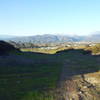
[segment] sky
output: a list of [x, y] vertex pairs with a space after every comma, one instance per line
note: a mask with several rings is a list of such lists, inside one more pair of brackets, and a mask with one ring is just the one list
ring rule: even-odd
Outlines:
[[41, 34], [39, 35], [46, 34], [55, 34], [74, 35], [87, 35], [92, 33], [96, 31], [100, 31], [100, 0], [0, 0], [0, 35], [17, 35], [21, 36], [24, 35], [34, 35]]

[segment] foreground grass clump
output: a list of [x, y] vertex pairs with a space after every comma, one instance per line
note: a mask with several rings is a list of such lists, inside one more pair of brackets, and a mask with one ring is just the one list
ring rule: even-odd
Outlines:
[[[8, 60], [8, 64], [5, 66], [0, 66], [0, 100], [53, 100], [53, 93], [52, 93], [55, 88], [56, 88], [57, 82], [58, 81], [61, 70], [61, 63], [57, 61], [56, 57], [55, 56], [52, 60], [52, 56], [44, 55], [40, 57], [38, 54], [32, 54], [34, 55], [27, 54], [23, 55], [23, 54], [20, 53], [20, 56], [24, 55], [23, 56], [29, 58], [29, 59], [33, 57], [33, 61], [35, 61], [35, 64], [34, 62], [30, 64], [21, 64], [12, 59], [6, 59], [6, 64]], [[12, 64], [12, 63], [16, 63], [17, 64]], [[20, 60], [19, 61], [20, 63]]]
[[43, 92], [45, 93], [41, 93], [40, 91], [34, 91], [36, 92], [31, 92], [27, 94], [26, 95], [22, 100], [55, 100], [55, 96], [54, 98], [53, 93], [48, 93], [50, 92], [47, 93]]

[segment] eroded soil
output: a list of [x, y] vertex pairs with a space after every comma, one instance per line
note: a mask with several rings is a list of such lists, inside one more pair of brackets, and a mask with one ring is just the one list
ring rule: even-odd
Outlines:
[[[57, 92], [58, 96], [57, 95], [57, 100], [100, 100], [100, 73], [99, 69], [96, 69], [96, 67], [99, 68], [100, 64], [100, 57], [95, 57], [91, 55], [87, 55], [77, 54], [79, 55], [74, 55], [69, 59], [67, 59], [64, 61], [62, 73], [60, 79], [58, 86]], [[84, 67], [87, 66], [89, 67]], [[87, 62], [89, 63], [86, 63]]]

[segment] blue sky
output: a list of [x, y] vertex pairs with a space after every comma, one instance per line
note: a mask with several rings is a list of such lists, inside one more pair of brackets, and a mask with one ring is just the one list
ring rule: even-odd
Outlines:
[[68, 34], [73, 35], [71, 34], [82, 35], [86, 35], [92, 33], [90, 32], [100, 31], [100, 0], [0, 0], [0, 34], [5, 35], [27, 35], [46, 34]]

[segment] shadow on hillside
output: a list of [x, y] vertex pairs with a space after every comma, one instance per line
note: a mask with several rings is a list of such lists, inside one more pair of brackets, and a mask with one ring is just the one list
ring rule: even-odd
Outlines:
[[[90, 51], [79, 50], [75, 50], [73, 49], [60, 51], [55, 54], [47, 54], [31, 52], [22, 52], [18, 49], [17, 49], [12, 45], [6, 42], [2, 41], [0, 41], [0, 78], [1, 78], [0, 82], [2, 82], [0, 89], [0, 99], [3, 100], [11, 100], [13, 99], [12, 98], [16, 98], [18, 99], [14, 99], [12, 100], [19, 100], [17, 97], [17, 94], [21, 99], [21, 94], [19, 93], [23, 93], [25, 90], [28, 94], [28, 92], [33, 91], [33, 89], [38, 87], [39, 88], [42, 90], [41, 88], [45, 87], [45, 85], [41, 86], [42, 83], [40, 79], [36, 85], [35, 87], [34, 83], [35, 83], [34, 79], [39, 79], [39, 77], [45, 79], [45, 76], [49, 76], [48, 77], [50, 83], [50, 74], [52, 77], [52, 71], [54, 74], [54, 70], [53, 67], [58, 68], [58, 64], [60, 64], [62, 71], [61, 76], [63, 73], [63, 76], [61, 80], [59, 79], [60, 81], [64, 81], [67, 79], [65, 78], [70, 78], [70, 77], [75, 75], [79, 75], [83, 76], [83, 74], [85, 74], [99, 71], [100, 69], [100, 56], [96, 56], [92, 55]], [[47, 67], [49, 67], [50, 73], [46, 67]], [[33, 81], [29, 81], [29, 83], [28, 84], [28, 79]], [[44, 83], [49, 82], [45, 80]], [[34, 71], [35, 67], [37, 69]], [[41, 75], [36, 75], [39, 73]], [[26, 81], [25, 84], [24, 83], [23, 85], [24, 81]], [[59, 73], [60, 72], [58, 72], [57, 77]], [[46, 70], [46, 71], [43, 70], [47, 69]], [[53, 74], [55, 75], [54, 77], [57, 75]], [[32, 85], [32, 86], [29, 85], [33, 84]], [[39, 87], [40, 84], [41, 87]], [[3, 89], [4, 87], [4, 91]], [[12, 52], [14, 53], [11, 53]], [[45, 66], [45, 69], [44, 67]], [[45, 72], [47, 73], [44, 73]], [[22, 95], [23, 97], [23, 94]]]
[[[9, 66], [13, 66], [17, 65], [16, 66], [21, 64], [22, 65], [24, 66], [26, 64], [30, 65], [31, 64], [37, 64], [35, 63], [45, 64], [45, 65], [50, 63], [54, 63], [58, 61], [59, 64], [59, 61], [63, 63], [64, 63], [65, 59], [66, 60], [65, 64], [66, 64], [67, 67], [72, 65], [74, 67], [74, 64], [75, 63], [75, 66], [77, 70], [74, 70], [76, 71], [70, 72], [66, 71], [66, 73], [70, 73], [69, 76], [77, 75], [82, 74], [96, 72], [100, 70], [100, 66], [99, 68], [100, 63], [98, 63], [100, 58], [100, 56], [94, 55], [91, 54], [91, 51], [87, 51], [80, 49], [79, 50], [71, 49], [67, 50], [59, 51], [55, 54], [47, 54], [32, 52], [22, 52], [18, 49], [17, 49], [12, 45], [6, 42], [2, 41], [0, 41], [0, 55], [8, 55], [8, 58], [6, 58], [7, 60], [4, 59], [0, 58], [1, 64], [3, 66], [3, 63], [5, 65], [10, 64]], [[9, 57], [9, 52], [11, 51], [15, 51], [20, 52], [20, 55], [15, 54], [14, 56], [10, 55]], [[84, 62], [83, 65], [86, 66], [88, 67], [82, 69], [81, 66], [82, 64], [79, 63], [81, 62], [77, 60], [80, 60], [80, 58], [82, 63], [82, 61]], [[9, 63], [7, 63], [8, 59], [13, 62], [12, 64], [8, 62]], [[76, 64], [79, 65], [80, 65], [80, 70], [78, 69], [77, 68]], [[90, 67], [92, 63], [94, 64], [92, 68]], [[70, 55], [70, 57], [67, 57], [67, 55]], [[68, 59], [70, 61], [68, 62], [67, 62]], [[90, 65], [89, 67], [86, 65]], [[73, 60], [75, 62], [73, 63]], [[73, 67], [73, 70], [75, 69]], [[4, 60], [4, 63], [3, 62], [3, 61]]]
[[86, 51], [82, 49], [69, 49], [67, 50], [59, 51], [55, 54], [67, 53], [67, 52], [80, 53], [81, 53], [85, 55], [86, 54], [91, 54], [93, 52], [89, 51]]
[[68, 76], [70, 77], [71, 76], [77, 75], [81, 75], [89, 73], [98, 72], [100, 69], [100, 55], [92, 55], [92, 52], [90, 51], [86, 51], [82, 49], [74, 50], [76, 49], [68, 49], [70, 50], [65, 50], [57, 52], [56, 55], [64, 55], [69, 54], [72, 56], [68, 58], [70, 59], [66, 59], [64, 64], [66, 65], [64, 65], [65, 67], [63, 71], [67, 74], [65, 74], [65, 79], [67, 75]]

